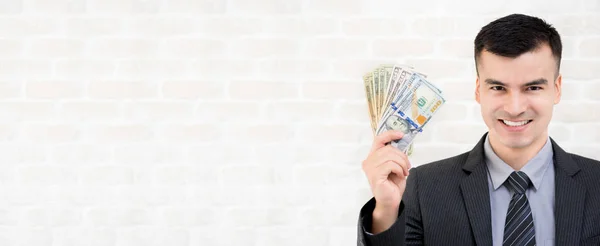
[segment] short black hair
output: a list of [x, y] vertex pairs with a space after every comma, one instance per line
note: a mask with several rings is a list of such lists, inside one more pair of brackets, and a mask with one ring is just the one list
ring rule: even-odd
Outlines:
[[559, 34], [554, 27], [543, 20], [537, 17], [520, 14], [511, 14], [495, 20], [481, 28], [474, 41], [474, 57], [477, 71], [477, 62], [483, 50], [490, 52], [496, 55], [512, 58], [515, 58], [523, 54], [534, 50], [545, 44], [549, 45], [553, 55], [557, 61], [557, 76], [560, 65], [562, 54], [562, 42]]

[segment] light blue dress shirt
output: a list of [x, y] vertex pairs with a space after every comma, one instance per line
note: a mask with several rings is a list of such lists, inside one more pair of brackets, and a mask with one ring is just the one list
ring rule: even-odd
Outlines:
[[[554, 193], [555, 189], [553, 151], [549, 137], [546, 143], [536, 156], [529, 161], [521, 170], [528, 175], [533, 184], [526, 192], [527, 197], [532, 211], [534, 223], [536, 244], [540, 246], [549, 245], [554, 245], [555, 228], [554, 211]], [[499, 158], [492, 149], [487, 136], [484, 145], [485, 160], [488, 171], [488, 180], [490, 195], [491, 214], [493, 245], [501, 246], [503, 241], [504, 228], [508, 207], [513, 194], [503, 185], [511, 173], [515, 170]]]

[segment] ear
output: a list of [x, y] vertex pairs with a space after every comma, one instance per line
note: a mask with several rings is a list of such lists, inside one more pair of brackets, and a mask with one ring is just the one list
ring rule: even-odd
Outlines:
[[480, 103], [480, 93], [479, 91], [480, 81], [478, 76], [476, 80], [475, 93], [475, 100], [478, 102], [476, 103]]
[[562, 80], [562, 76], [560, 73], [559, 75], [556, 79], [554, 84], [555, 88], [555, 95], [554, 104], [558, 104], [560, 102], [561, 98], [561, 92]]

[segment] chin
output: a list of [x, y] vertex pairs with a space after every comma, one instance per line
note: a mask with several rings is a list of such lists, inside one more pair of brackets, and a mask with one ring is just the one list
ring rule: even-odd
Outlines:
[[[509, 148], [519, 149], [520, 148], [525, 148], [530, 146], [535, 143], [539, 136], [538, 135], [528, 131], [519, 133], [502, 131], [502, 129], [496, 132], [495, 136], [499, 143]], [[528, 129], [531, 130], [533, 129]]]
[[520, 133], [508, 132], [502, 130], [504, 129], [499, 129], [494, 131], [494, 137], [498, 143], [508, 148], [518, 149], [527, 147], [531, 145], [534, 141], [534, 137], [529, 134], [525, 132]]
[[533, 141], [530, 138], [526, 137], [518, 137], [514, 136], [516, 137], [510, 137], [506, 138], [502, 137], [499, 138], [500, 142], [505, 146], [509, 148], [515, 148], [513, 149], [523, 148], [527, 147], [531, 145]]

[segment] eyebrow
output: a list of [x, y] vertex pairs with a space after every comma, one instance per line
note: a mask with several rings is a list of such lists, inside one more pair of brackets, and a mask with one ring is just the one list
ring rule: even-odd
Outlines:
[[[527, 83], [523, 85], [524, 87], [536, 85], [544, 85], [548, 84], [548, 81], [546, 79], [542, 78], [535, 80]], [[486, 79], [485, 82], [488, 85], [493, 85], [506, 86], [506, 84], [497, 80], [493, 79]]]

